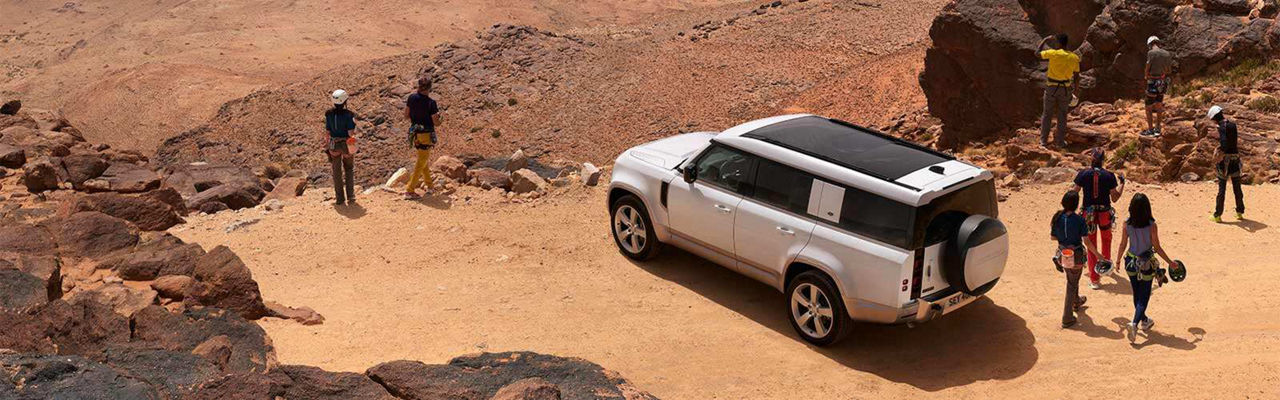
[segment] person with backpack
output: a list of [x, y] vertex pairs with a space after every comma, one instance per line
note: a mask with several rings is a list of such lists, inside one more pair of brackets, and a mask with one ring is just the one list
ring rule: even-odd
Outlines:
[[[1124, 178], [1104, 169], [1105, 151], [1099, 147], [1090, 151], [1091, 167], [1079, 172], [1074, 180], [1074, 191], [1083, 193], [1083, 203], [1082, 210], [1088, 225], [1088, 241], [1102, 250], [1103, 259], [1111, 259], [1112, 227], [1116, 218], [1112, 203], [1119, 200], [1123, 193], [1125, 186]], [[1099, 258], [1090, 253], [1087, 261], [1091, 289], [1100, 289], [1100, 276], [1095, 269]]]
[[1085, 218], [1076, 213], [1080, 200], [1079, 192], [1067, 191], [1061, 201], [1062, 209], [1053, 215], [1051, 223], [1051, 237], [1058, 242], [1058, 250], [1055, 261], [1066, 276], [1066, 293], [1062, 318], [1062, 328], [1068, 328], [1076, 324], [1077, 318], [1075, 313], [1085, 305], [1087, 297], [1079, 295], [1079, 282], [1086, 259], [1086, 251], [1090, 259], [1098, 257], [1097, 249], [1091, 241], [1086, 241], [1087, 229]]
[[1222, 107], [1214, 105], [1208, 112], [1208, 117], [1217, 124], [1217, 137], [1220, 147], [1215, 153], [1215, 171], [1217, 176], [1218, 190], [1215, 210], [1211, 220], [1217, 223], [1222, 223], [1221, 216], [1224, 210], [1225, 195], [1228, 179], [1232, 185], [1235, 199], [1236, 218], [1243, 221], [1245, 209], [1241, 184], [1242, 166], [1239, 150], [1237, 124], [1225, 118]]
[[1066, 148], [1067, 118], [1073, 102], [1079, 92], [1079, 80], [1081, 57], [1068, 49], [1069, 39], [1066, 33], [1044, 38], [1040, 44], [1037, 53], [1042, 60], [1047, 60], [1048, 64], [1043, 101], [1043, 111], [1040, 130], [1040, 141], [1042, 146], [1049, 147], [1049, 133], [1055, 117], [1058, 121], [1056, 133], [1052, 144]]
[[1171, 266], [1175, 262], [1169, 257], [1161, 245], [1158, 228], [1152, 213], [1152, 207], [1149, 199], [1144, 193], [1136, 193], [1129, 204], [1129, 216], [1125, 223], [1119, 248], [1125, 250], [1123, 257], [1117, 257], [1116, 261], [1117, 265], [1124, 265], [1131, 284], [1135, 309], [1134, 317], [1128, 327], [1127, 337], [1132, 343], [1135, 339], [1137, 330], [1149, 331], [1154, 325], [1154, 321], [1146, 314], [1152, 290], [1153, 282], [1164, 279], [1155, 257], [1158, 256]]
[[1144, 70], [1146, 81], [1146, 117], [1148, 129], [1139, 134], [1145, 136], [1160, 136], [1165, 112], [1164, 100], [1165, 95], [1169, 87], [1169, 75], [1172, 71], [1174, 63], [1173, 55], [1169, 51], [1162, 48], [1160, 39], [1152, 35], [1147, 41], [1149, 49]]
[[417, 91], [407, 97], [403, 116], [410, 122], [409, 141], [410, 146], [416, 150], [417, 156], [416, 162], [405, 190], [405, 199], [416, 199], [421, 197], [415, 192], [418, 187], [425, 185], [428, 193], [434, 191], [434, 183], [431, 177], [429, 163], [431, 150], [437, 143], [437, 129], [442, 121], [436, 101], [429, 96], [432, 86], [432, 79], [428, 77], [421, 77], [417, 83]]
[[325, 126], [328, 133], [326, 151], [332, 167], [332, 179], [334, 184], [335, 198], [335, 205], [355, 205], [354, 177], [353, 173], [354, 165], [353, 158], [355, 138], [350, 134], [356, 127], [356, 115], [345, 107], [349, 96], [346, 91], [340, 89], [333, 92], [330, 97], [334, 106], [325, 112]]

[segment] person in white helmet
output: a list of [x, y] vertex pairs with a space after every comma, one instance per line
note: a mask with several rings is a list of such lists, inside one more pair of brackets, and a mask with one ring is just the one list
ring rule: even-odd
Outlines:
[[333, 107], [325, 112], [325, 126], [328, 133], [326, 151], [332, 167], [332, 175], [335, 193], [335, 205], [355, 205], [355, 199], [353, 165], [354, 138], [351, 134], [356, 127], [355, 114], [345, 107], [349, 96], [346, 91], [340, 89], [333, 92], [331, 96]]
[[1146, 116], [1148, 129], [1140, 133], [1145, 136], [1159, 136], [1161, 132], [1165, 109], [1164, 104], [1164, 97], [1168, 90], [1169, 84], [1169, 76], [1173, 69], [1174, 61], [1172, 54], [1160, 46], [1161, 42], [1157, 36], [1151, 36], [1147, 41], [1149, 49], [1147, 56], [1147, 60], [1144, 70], [1146, 81]]
[[1215, 171], [1217, 176], [1218, 190], [1215, 210], [1211, 220], [1220, 224], [1224, 207], [1226, 187], [1229, 179], [1232, 185], [1235, 198], [1237, 220], [1243, 220], [1245, 209], [1241, 184], [1242, 165], [1239, 152], [1238, 141], [1238, 131], [1235, 123], [1225, 118], [1223, 110], [1220, 106], [1214, 105], [1208, 112], [1207, 116], [1217, 124], [1217, 129], [1216, 133], [1220, 146], [1215, 155]]

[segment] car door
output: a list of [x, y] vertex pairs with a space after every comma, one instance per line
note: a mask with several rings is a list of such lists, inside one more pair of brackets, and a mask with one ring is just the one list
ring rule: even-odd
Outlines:
[[669, 223], [671, 230], [685, 239], [728, 257], [733, 258], [733, 245], [734, 221], [739, 204], [742, 200], [741, 193], [748, 183], [754, 161], [753, 157], [722, 145], [714, 144], [692, 163], [696, 171], [696, 179], [692, 184], [677, 178], [671, 183], [668, 194]]
[[786, 267], [808, 242], [815, 224], [804, 216], [809, 208], [811, 193], [816, 181], [812, 176], [802, 171], [768, 160], [758, 160], [756, 167], [754, 183], [747, 197], [740, 203], [735, 221], [735, 252], [738, 258], [739, 270], [744, 274], [766, 282], [775, 283]]

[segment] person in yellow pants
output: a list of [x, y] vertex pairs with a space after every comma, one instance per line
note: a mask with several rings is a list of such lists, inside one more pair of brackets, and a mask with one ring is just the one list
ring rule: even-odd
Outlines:
[[407, 97], [404, 115], [411, 125], [409, 131], [409, 142], [416, 151], [417, 159], [408, 184], [405, 190], [405, 198], [414, 199], [421, 197], [416, 191], [418, 187], [425, 184], [429, 192], [434, 189], [429, 168], [431, 148], [437, 143], [436, 128], [440, 125], [441, 119], [437, 102], [429, 97], [433, 79], [429, 77], [421, 77], [417, 83], [417, 91]]

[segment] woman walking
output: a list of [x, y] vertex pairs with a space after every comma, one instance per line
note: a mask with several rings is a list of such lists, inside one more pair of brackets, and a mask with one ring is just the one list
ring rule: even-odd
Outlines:
[[1127, 336], [1131, 343], [1135, 341], [1138, 328], [1148, 332], [1154, 325], [1154, 320], [1146, 315], [1154, 281], [1159, 273], [1158, 263], [1155, 259], [1156, 255], [1172, 266], [1173, 262], [1161, 246], [1157, 224], [1152, 213], [1151, 203], [1145, 194], [1138, 193], [1133, 196], [1129, 206], [1129, 216], [1126, 221], [1119, 248], [1128, 250], [1123, 253], [1123, 264], [1119, 258], [1116, 264], [1124, 265], [1131, 284], [1135, 309], [1134, 317], [1128, 328]]
[[1089, 256], [1095, 258], [1099, 255], [1092, 241], [1084, 240], [1088, 235], [1088, 228], [1085, 218], [1076, 213], [1080, 200], [1079, 192], [1071, 191], [1064, 194], [1061, 203], [1062, 209], [1054, 214], [1051, 224], [1051, 237], [1058, 242], [1058, 251], [1055, 261], [1059, 263], [1066, 277], [1066, 293], [1062, 318], [1062, 328], [1069, 328], [1077, 323], [1076, 312], [1086, 304], [1087, 298], [1079, 295], [1079, 281], [1087, 261], [1086, 250]]

